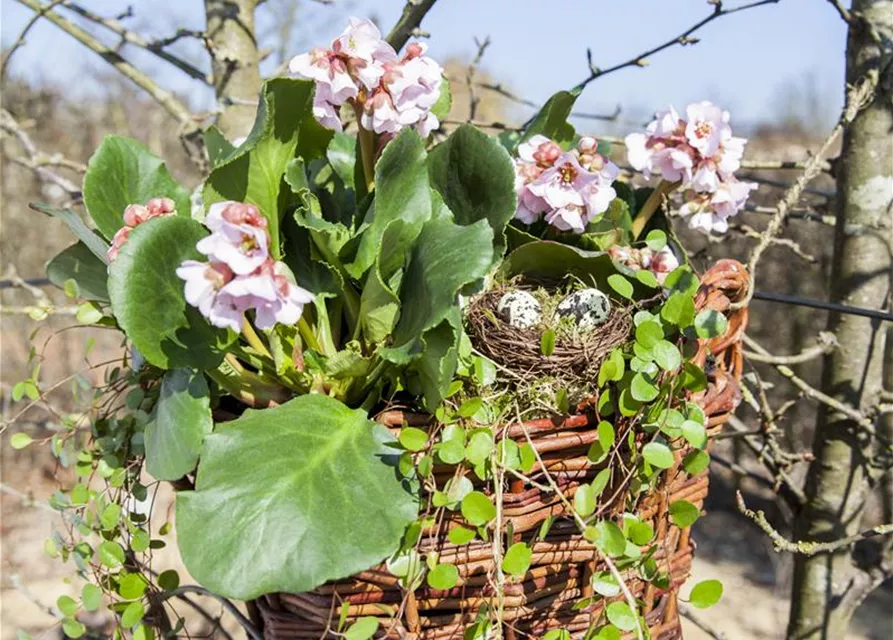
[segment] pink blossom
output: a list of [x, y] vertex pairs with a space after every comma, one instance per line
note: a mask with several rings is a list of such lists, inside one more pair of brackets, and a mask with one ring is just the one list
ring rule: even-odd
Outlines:
[[215, 303], [218, 292], [229, 282], [233, 279], [233, 273], [225, 264], [217, 262], [205, 263], [192, 260], [186, 260], [176, 270], [176, 275], [185, 281], [184, 293], [186, 300], [189, 304], [198, 308], [201, 313], [207, 317], [211, 315], [211, 310]]
[[569, 231], [580, 234], [584, 232], [588, 219], [585, 208], [578, 205], [568, 204], [568, 205], [557, 209], [553, 209], [545, 215], [545, 220], [551, 225], [562, 231]]
[[380, 31], [370, 20], [350, 17], [348, 26], [342, 34], [332, 42], [332, 49], [337, 55], [346, 56], [354, 74], [368, 90], [373, 90], [383, 74], [382, 64], [397, 61], [397, 54], [389, 44], [382, 39]]
[[731, 136], [731, 130], [728, 124], [729, 118], [729, 113], [717, 107], [708, 101], [688, 105], [686, 111], [687, 121], [685, 132], [688, 143], [705, 157], [711, 157], [717, 153], [723, 140]]
[[256, 206], [228, 201], [212, 204], [204, 223], [213, 233], [197, 242], [196, 249], [216, 261], [225, 263], [237, 275], [246, 275], [256, 270], [268, 259], [269, 235], [266, 221]]
[[665, 246], [652, 257], [648, 265], [648, 269], [653, 272], [660, 283], [663, 283], [669, 273], [679, 267], [680, 263], [678, 259], [669, 246]]
[[251, 274], [234, 278], [220, 292], [225, 298], [226, 303], [235, 309], [255, 311], [255, 323], [259, 329], [270, 329], [276, 324], [295, 325], [303, 312], [303, 305], [313, 301], [313, 295], [293, 282], [286, 276], [284, 263], [269, 261]]
[[126, 207], [123, 213], [124, 226], [117, 231], [113, 237], [110, 248], [108, 249], [106, 257], [109, 263], [115, 260], [133, 228], [152, 218], [175, 213], [175, 202], [169, 198], [152, 198], [145, 205], [139, 204], [131, 204]]

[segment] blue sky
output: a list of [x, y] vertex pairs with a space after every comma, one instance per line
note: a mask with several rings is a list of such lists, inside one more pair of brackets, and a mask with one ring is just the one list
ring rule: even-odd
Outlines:
[[[638, 117], [668, 103], [680, 105], [693, 100], [709, 99], [732, 111], [733, 123], [749, 125], [771, 118], [784, 108], [785, 87], [811, 85], [822, 99], [825, 119], [833, 118], [842, 100], [845, 27], [831, 5], [823, 0], [784, 0], [716, 20], [697, 33], [698, 45], [672, 48], [654, 56], [646, 68], [629, 68], [596, 80], [586, 90], [577, 105], [582, 111], [611, 112], [616, 104], [623, 104], [629, 117]], [[713, 9], [703, 0], [440, 0], [428, 15], [422, 27], [431, 33], [430, 55], [441, 60], [451, 56], [470, 57], [476, 51], [472, 38], [490, 36], [492, 42], [481, 67], [525, 96], [540, 103], [555, 91], [573, 86], [587, 75], [585, 51], [591, 47], [595, 64], [606, 67], [629, 58], [680, 33]], [[48, 22], [44, 21], [31, 31], [27, 45], [16, 53], [12, 74], [67, 87], [76, 94], [102, 91], [101, 83], [87, 80], [86, 70], [107, 68], [106, 64]], [[340, 31], [347, 15], [374, 16], [386, 31], [400, 14], [404, 0], [335, 0], [334, 9], [304, 0], [300, 8], [301, 24], [289, 47], [291, 54], [328, 41]], [[82, 0], [82, 4], [103, 15], [114, 15], [133, 5], [135, 15], [127, 24], [150, 37], [168, 36], [181, 26], [200, 30], [204, 26], [201, 0]], [[208, 105], [209, 94], [180, 72], [138, 51], [125, 48], [125, 56], [146, 65], [160, 83], [185, 95], [197, 108]], [[4, 47], [14, 41], [31, 12], [13, 0], [0, 0], [0, 23]], [[272, 11], [285, 0], [269, 0], [259, 11], [261, 35], [276, 27]], [[184, 43], [182, 50], [203, 61], [200, 51]], [[742, 3], [735, 0], [725, 0], [728, 8]]]

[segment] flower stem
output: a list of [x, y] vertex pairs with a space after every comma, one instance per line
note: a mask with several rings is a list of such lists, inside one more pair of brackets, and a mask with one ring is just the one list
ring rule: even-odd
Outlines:
[[359, 126], [358, 140], [360, 145], [364, 176], [368, 193], [372, 193], [374, 187], [375, 143], [375, 136], [373, 132]]
[[322, 351], [320, 345], [312, 329], [303, 316], [298, 321], [298, 328], [301, 336], [308, 348], [312, 349], [322, 354]]
[[242, 330], [250, 346], [261, 355], [268, 357], [272, 360], [272, 356], [266, 346], [251, 325], [246, 317], [243, 322]]
[[653, 215], [660, 206], [665, 195], [669, 194], [681, 184], [681, 181], [669, 182], [663, 179], [656, 189], [654, 189], [633, 222], [632, 229], [633, 241], [637, 240], [650, 220]]

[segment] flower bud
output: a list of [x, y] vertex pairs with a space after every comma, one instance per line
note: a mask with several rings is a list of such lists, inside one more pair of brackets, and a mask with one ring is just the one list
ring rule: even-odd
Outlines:
[[541, 144], [533, 155], [534, 160], [539, 164], [543, 166], [550, 166], [561, 156], [562, 151], [559, 145], [552, 141], [548, 141]]
[[135, 227], [151, 217], [149, 210], [146, 206], [139, 204], [130, 204], [125, 209], [123, 215], [124, 224], [128, 227]]
[[578, 144], [578, 148], [581, 152], [585, 154], [594, 153], [598, 146], [598, 142], [594, 137], [588, 136], [583, 136], [580, 140]]

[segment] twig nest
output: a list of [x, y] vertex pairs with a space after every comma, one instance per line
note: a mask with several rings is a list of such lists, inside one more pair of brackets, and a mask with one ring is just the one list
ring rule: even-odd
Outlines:
[[588, 330], [605, 323], [611, 314], [611, 302], [607, 295], [595, 288], [587, 288], [570, 294], [560, 302], [556, 310], [556, 315], [560, 318], [571, 318], [579, 329]]
[[539, 323], [542, 316], [542, 309], [538, 300], [527, 291], [515, 290], [507, 293], [501, 297], [497, 306], [497, 312], [500, 318], [514, 328], [525, 329], [533, 327]]

